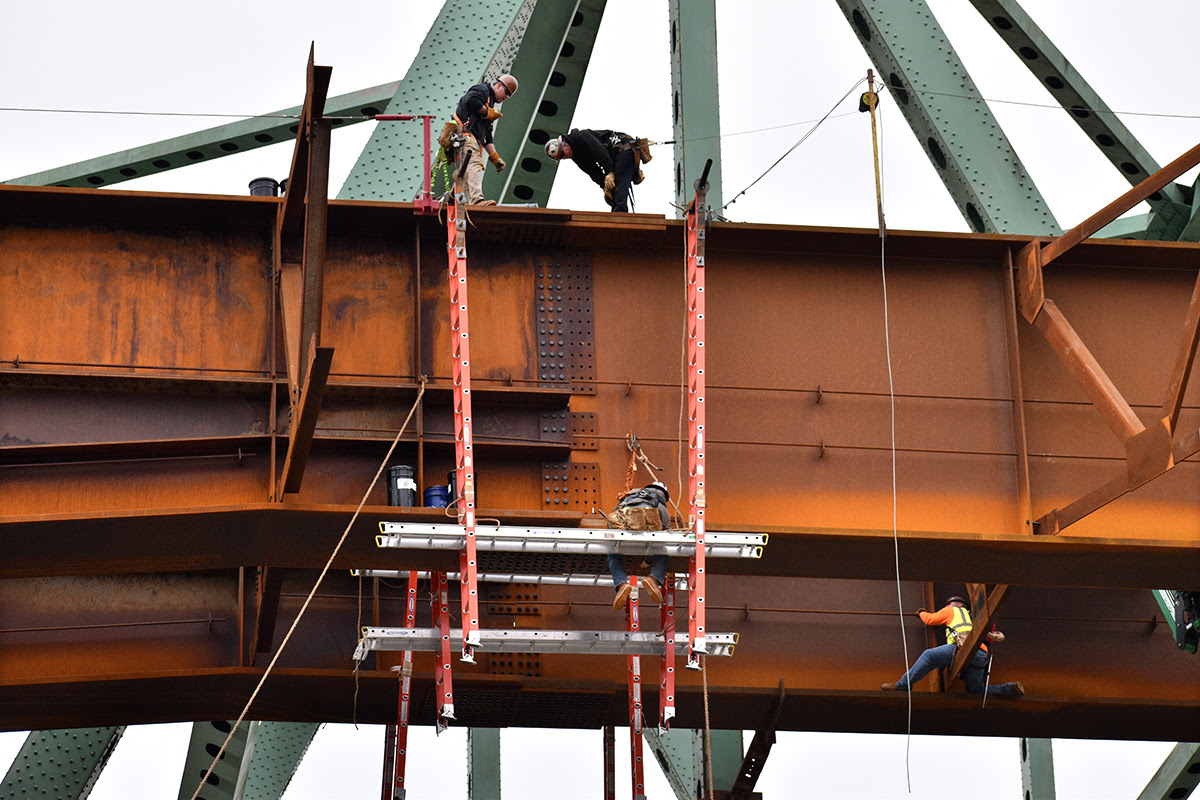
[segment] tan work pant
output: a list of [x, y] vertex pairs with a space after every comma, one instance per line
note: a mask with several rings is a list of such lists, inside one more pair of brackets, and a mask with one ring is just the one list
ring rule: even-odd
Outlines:
[[465, 138], [465, 142], [460, 149], [459, 158], [467, 164], [463, 179], [466, 185], [467, 199], [468, 204], [478, 204], [484, 199], [482, 184], [486, 165], [483, 150], [474, 136], [467, 134]]

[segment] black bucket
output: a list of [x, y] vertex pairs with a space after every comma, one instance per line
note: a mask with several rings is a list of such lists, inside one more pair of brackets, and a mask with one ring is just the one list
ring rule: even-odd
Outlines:
[[414, 476], [414, 468], [408, 465], [396, 465], [388, 468], [388, 502], [389, 506], [412, 507], [416, 505], [417, 493], [417, 488]]
[[279, 184], [275, 179], [268, 177], [262, 177], [251, 180], [249, 187], [251, 196], [261, 196], [274, 197], [278, 196]]
[[[449, 471], [448, 475], [447, 496], [448, 505], [453, 506], [457, 498], [457, 469]], [[475, 475], [475, 493], [476, 507], [479, 508], [479, 488], [478, 475]]]

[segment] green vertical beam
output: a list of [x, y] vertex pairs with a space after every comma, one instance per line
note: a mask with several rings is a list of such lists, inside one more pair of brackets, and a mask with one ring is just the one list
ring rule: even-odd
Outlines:
[[550, 138], [569, 131], [607, 0], [568, 0], [564, 2], [539, 2], [529, 23], [511, 70], [520, 82], [518, 93], [503, 104], [504, 117], [495, 128], [495, 145], [509, 168], [500, 177], [500, 203], [547, 205], [558, 164], [545, 156], [544, 145]]
[[53, 797], [62, 800], [81, 800], [89, 795], [112, 752], [125, 730], [125, 726], [31, 731], [0, 785], [0, 798]]
[[[447, 0], [385, 112], [392, 114], [437, 114], [437, 136], [442, 123], [450, 119], [460, 98], [471, 86], [485, 80], [493, 81], [510, 70], [537, 0]], [[415, 122], [390, 122], [377, 125], [341, 189], [338, 198], [411, 202], [422, 184], [424, 146], [421, 126]], [[483, 183], [486, 196], [498, 198], [500, 182], [492, 171]]]
[[1178, 743], [1139, 795], [1137, 800], [1182, 800], [1191, 796], [1200, 782], [1200, 743]]
[[[178, 796], [179, 800], [190, 800], [201, 782], [232, 728], [234, 720], [194, 722], [182, 773]], [[233, 800], [246, 749], [249, 724], [244, 722], [238, 727], [220, 759], [213, 768], [201, 793], [205, 800]]]
[[1060, 235], [1060, 226], [924, 0], [899, 3], [886, 0], [836, 0], [899, 108], [972, 231], [1034, 235]]
[[[1131, 185], [1136, 185], [1158, 170], [1160, 166], [1024, 10], [1016, 0], [971, 0], [972, 4], [1023, 63], [1070, 115], [1080, 128]], [[1190, 190], [1177, 184], [1170, 184], [1147, 200], [1153, 211], [1142, 239], [1177, 240], [1192, 217]]]
[[1027, 800], [1055, 800], [1055, 786], [1053, 764], [1052, 739], [1043, 739], [1020, 738], [1020, 748], [1022, 787], [1022, 799]]
[[[283, 142], [294, 142], [301, 106], [295, 106], [259, 116], [219, 126], [6, 181], [3, 183], [32, 186], [93, 187], [107, 186]], [[331, 117], [357, 117], [361, 119], [333, 119], [334, 128], [362, 122], [362, 117], [380, 113], [400, 87], [398, 81], [327, 99], [324, 115]]]
[[720, 142], [720, 131], [715, 0], [668, 0], [669, 10], [672, 93], [671, 101], [675, 160], [674, 184], [676, 205], [684, 206], [694, 198], [693, 182], [701, 176], [706, 160], [711, 158], [714, 162], [708, 177], [707, 204], [717, 210], [722, 206]]
[[500, 730], [495, 728], [469, 728], [467, 733], [468, 761], [468, 800], [500, 800], [501, 790]]

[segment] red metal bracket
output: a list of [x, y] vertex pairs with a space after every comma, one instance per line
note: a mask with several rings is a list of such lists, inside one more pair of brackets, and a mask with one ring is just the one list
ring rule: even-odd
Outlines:
[[419, 118], [423, 121], [424, 164], [422, 188], [413, 200], [414, 208], [414, 213], [420, 215], [437, 213], [439, 204], [433, 195], [431, 183], [432, 156], [431, 151], [432, 140], [431, 128], [435, 115], [391, 114], [378, 114], [373, 117], [378, 121], [407, 121]]

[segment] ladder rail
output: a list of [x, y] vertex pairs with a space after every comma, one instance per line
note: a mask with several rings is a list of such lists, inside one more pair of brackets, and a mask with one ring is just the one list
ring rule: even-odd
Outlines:
[[705, 632], [706, 602], [705, 560], [707, 553], [705, 523], [706, 496], [705, 481], [705, 349], [705, 247], [707, 216], [705, 201], [708, 186], [707, 179], [712, 162], [709, 158], [700, 179], [696, 183], [696, 195], [688, 210], [686, 223], [687, 281], [687, 314], [689, 461], [689, 522], [695, 534], [695, 550], [689, 562], [689, 630], [691, 645], [686, 668], [700, 669], [699, 657], [707, 652]]
[[460, 205], [465, 207], [466, 195], [459, 176], [456, 180], [455, 193], [447, 204], [448, 273], [450, 308], [450, 325], [456, 456], [456, 486], [459, 522], [463, 531], [464, 545], [460, 552], [461, 600], [463, 628], [462, 662], [474, 664], [474, 650], [479, 631], [478, 603], [474, 464], [471, 401], [470, 390], [471, 386], [466, 241], [466, 215], [459, 216]]

